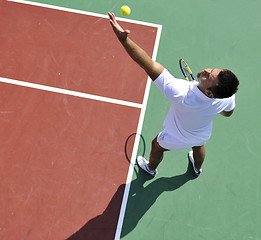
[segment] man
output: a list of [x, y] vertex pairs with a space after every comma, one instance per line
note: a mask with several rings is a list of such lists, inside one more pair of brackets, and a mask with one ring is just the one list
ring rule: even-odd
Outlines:
[[128, 36], [130, 30], [123, 30], [117, 22], [113, 13], [108, 13], [111, 25], [117, 37], [131, 58], [142, 67], [162, 92], [172, 103], [168, 114], [164, 122], [165, 129], [160, 133], [155, 138], [152, 142], [152, 146], [149, 161], [140, 156], [137, 159], [138, 166], [154, 177], [157, 173], [156, 168], [162, 160], [164, 152], [169, 150], [176, 151], [183, 149], [193, 148], [187, 155], [192, 164], [196, 175], [200, 175], [202, 171], [202, 165], [205, 158], [205, 150], [204, 145], [210, 137], [212, 129], [212, 120], [216, 115], [220, 114], [226, 117], [232, 116], [235, 106], [235, 94], [238, 89], [239, 82], [236, 76], [230, 71], [226, 69], [204, 69], [197, 74], [198, 82], [193, 83], [178, 79], [174, 77], [160, 64], [152, 60], [145, 51], [132, 41]]

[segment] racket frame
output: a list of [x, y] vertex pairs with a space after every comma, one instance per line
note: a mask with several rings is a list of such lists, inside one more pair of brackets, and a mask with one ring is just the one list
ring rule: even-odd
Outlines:
[[[187, 81], [195, 81], [195, 78], [190, 68], [187, 63], [186, 63], [184, 59], [180, 59], [179, 62], [180, 68], [184, 76]], [[187, 75], [183, 67], [183, 66], [185, 67], [189, 74], [189, 76]]]

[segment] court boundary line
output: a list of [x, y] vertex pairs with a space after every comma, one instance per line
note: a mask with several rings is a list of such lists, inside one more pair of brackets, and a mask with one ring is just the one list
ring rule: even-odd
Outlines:
[[[12, 2], [24, 4], [29, 5], [42, 7], [56, 10], [74, 13], [91, 16], [108, 19], [109, 18], [108, 15], [91, 12], [87, 11], [74, 9], [70, 8], [57, 6], [49, 4], [34, 2], [22, 0], [7, 0], [8, 2]], [[116, 19], [120, 21], [132, 23], [142, 25], [158, 28], [161, 28], [162, 26], [158, 24], [151, 23], [137, 20], [134, 20], [126, 18], [116, 17]]]
[[[138, 124], [136, 137], [135, 138], [134, 145], [133, 149], [130, 163], [126, 182], [121, 208], [118, 222], [115, 236], [114, 240], [119, 240], [121, 235], [122, 228], [125, 214], [127, 205], [127, 202], [131, 185], [137, 153], [140, 140], [140, 135], [142, 131], [143, 124], [149, 96], [150, 89], [152, 81], [149, 76], [148, 77], [144, 95], [142, 107]], [[156, 36], [154, 48], [152, 58], [155, 62], [156, 60], [157, 53], [158, 51], [159, 45], [162, 29], [162, 25], [158, 25], [157, 35]]]
[[67, 95], [83, 98], [93, 100], [109, 103], [111, 103], [125, 106], [137, 108], [142, 108], [142, 104], [127, 101], [115, 99], [112, 98], [89, 94], [81, 92], [54, 87], [39, 84], [33, 83], [17, 80], [1, 77], [0, 78], [0, 82], [5, 83], [6, 83], [18, 86], [26, 87], [35, 89], [40, 90]]
[[[137, 128], [137, 133], [135, 138], [133, 150], [128, 172], [120, 211], [114, 240], [118, 240], [120, 239], [123, 223], [126, 210], [129, 193], [136, 160], [137, 153], [143, 124], [150, 90], [151, 84], [151, 80], [148, 76], [145, 90], [142, 104], [131, 103], [137, 107], [141, 109], [139, 120]], [[57, 10], [80, 14], [102, 18], [108, 19], [108, 16], [103, 14], [99, 14], [91, 12], [63, 7], [53, 5], [34, 2], [30, 2], [22, 0], [8, 0], [6, 1], [36, 6]], [[155, 62], [156, 59], [162, 30], [162, 25], [151, 23], [135, 20], [124, 18], [116, 17], [117, 20], [146, 26], [153, 27], [157, 28], [157, 33], [156, 37], [153, 51], [152, 58]], [[59, 89], [65, 92], [70, 93], [76, 93], [81, 95], [88, 96], [87, 95], [91, 97], [96, 95], [86, 94], [68, 90]], [[48, 91], [47, 88], [58, 90], [58, 88], [43, 86], [45, 85], [39, 85], [45, 88], [43, 90]], [[113, 99], [115, 101], [119, 101], [124, 102], [129, 104], [129, 102]], [[106, 100], [110, 98], [98, 97], [101, 99], [105, 99]], [[35, 84], [27, 83], [35, 86], [40, 84]], [[4, 78], [0, 77], [0, 81]], [[16, 82], [18, 80], [11, 80]], [[17, 82], [24, 83], [19, 81]]]

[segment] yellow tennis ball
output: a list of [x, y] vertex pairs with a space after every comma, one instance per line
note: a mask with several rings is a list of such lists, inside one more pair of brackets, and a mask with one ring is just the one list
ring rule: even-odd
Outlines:
[[121, 7], [120, 12], [123, 16], [128, 16], [131, 12], [131, 10], [129, 6], [125, 5]]

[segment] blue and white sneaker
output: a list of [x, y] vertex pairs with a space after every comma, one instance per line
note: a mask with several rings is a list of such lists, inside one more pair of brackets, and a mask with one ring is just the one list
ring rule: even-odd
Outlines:
[[138, 166], [145, 171], [151, 175], [154, 176], [158, 173], [156, 169], [156, 171], [151, 171], [148, 167], [148, 163], [149, 163], [144, 157], [140, 156], [138, 156], [137, 159]]
[[190, 161], [192, 164], [195, 174], [198, 176], [202, 173], [202, 169], [199, 170], [195, 167], [193, 155], [193, 151], [191, 151], [188, 153], [188, 157]]

